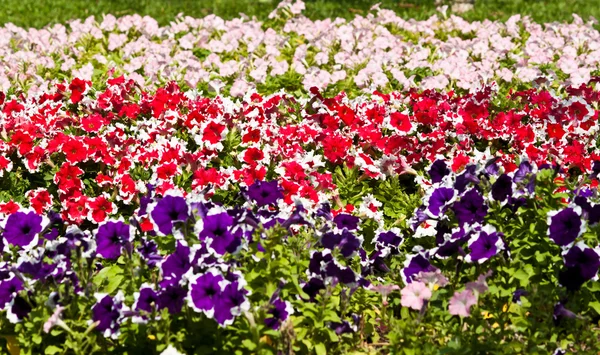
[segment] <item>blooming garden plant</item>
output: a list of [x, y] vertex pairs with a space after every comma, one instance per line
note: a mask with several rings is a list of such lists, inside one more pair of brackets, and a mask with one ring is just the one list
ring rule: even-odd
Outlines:
[[106, 17], [28, 31], [9, 25], [0, 28], [0, 60], [5, 64], [0, 80], [0, 346], [12, 354], [150, 353], [154, 354], [257, 353], [403, 353], [408, 354], [523, 353], [594, 353], [599, 351], [600, 285], [596, 280], [600, 265], [600, 219], [598, 123], [597, 30], [577, 18], [572, 24], [537, 25], [526, 18], [512, 18], [505, 23], [471, 23], [443, 14], [424, 22], [406, 21], [377, 8], [366, 18], [312, 22], [301, 15], [303, 3], [282, 2], [265, 23], [243, 18], [226, 22], [210, 16], [203, 19], [179, 18], [163, 29], [148, 17]]

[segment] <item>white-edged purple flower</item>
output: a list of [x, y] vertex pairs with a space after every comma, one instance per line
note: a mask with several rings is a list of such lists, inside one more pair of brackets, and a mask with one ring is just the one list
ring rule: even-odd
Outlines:
[[12, 276], [11, 278], [0, 281], [0, 310], [5, 309], [7, 305], [11, 303], [14, 298], [16, 297], [18, 292], [24, 289], [23, 283], [18, 277]]
[[547, 216], [548, 232], [549, 237], [557, 244], [564, 247], [574, 242], [585, 230], [585, 223], [581, 217], [581, 207], [577, 206], [569, 207], [562, 210], [549, 212]]
[[154, 289], [152, 285], [147, 284], [143, 284], [139, 291], [134, 293], [134, 298], [133, 311], [142, 311], [150, 313], [157, 307], [158, 303], [158, 294]]
[[442, 181], [445, 176], [449, 175], [451, 171], [450, 170], [447, 165], [445, 161], [439, 159], [432, 163], [432, 164], [428, 172], [432, 183], [438, 183]]
[[341, 230], [345, 228], [349, 230], [354, 230], [358, 229], [359, 221], [360, 223], [360, 218], [355, 216], [350, 215], [350, 214], [341, 213], [334, 217], [333, 221], [336, 225], [337, 228]]
[[355, 254], [362, 245], [362, 239], [358, 237], [346, 229], [345, 229], [340, 232], [328, 232], [324, 234], [321, 238], [321, 244], [326, 248], [332, 250], [337, 247], [341, 253], [344, 257], [348, 258]]
[[186, 201], [183, 197], [179, 196], [166, 195], [154, 205], [150, 213], [151, 220], [157, 227], [159, 232], [163, 235], [167, 235], [173, 233], [173, 224], [176, 222], [184, 222], [190, 217], [189, 212], [189, 208]]
[[8, 217], [5, 221], [2, 236], [7, 243], [11, 245], [18, 246], [24, 249], [28, 249], [37, 245], [39, 240], [39, 234], [49, 222], [47, 218], [39, 215], [33, 211], [18, 211], [8, 216]]
[[577, 290], [586, 282], [593, 279], [597, 279], [598, 271], [600, 267], [600, 256], [597, 250], [590, 248], [582, 242], [579, 242], [570, 249], [563, 252], [563, 256], [565, 267], [559, 274], [559, 280], [560, 284], [570, 290]]
[[494, 256], [504, 249], [504, 243], [502, 239], [503, 235], [502, 233], [497, 231], [492, 225], [483, 226], [480, 231], [475, 233], [474, 234], [469, 241], [468, 245], [471, 251], [465, 258], [465, 262], [473, 262], [482, 263]]
[[463, 194], [459, 200], [453, 204], [452, 208], [459, 223], [461, 225], [467, 224], [482, 223], [486, 215], [487, 215], [488, 207], [485, 202], [483, 197], [474, 187]]
[[214, 313], [214, 318], [220, 325], [224, 326], [232, 324], [235, 318], [244, 312], [249, 310], [250, 304], [246, 296], [248, 292], [242, 285], [242, 284], [236, 281], [227, 284], [224, 288], [217, 300]]
[[435, 188], [427, 200], [427, 211], [431, 217], [438, 217], [445, 212], [448, 206], [452, 204], [455, 200], [457, 196], [456, 192], [453, 188], [447, 187], [439, 187]]
[[92, 308], [92, 322], [99, 322], [95, 329], [99, 331], [106, 337], [117, 337], [119, 334], [120, 323], [122, 316], [123, 308], [123, 294], [120, 290], [115, 297], [110, 297], [110, 295], [98, 293], [94, 295], [97, 301], [95, 305]]
[[477, 175], [477, 165], [468, 165], [465, 169], [461, 174], [457, 176], [454, 184], [454, 188], [460, 193], [464, 192], [464, 190], [470, 185], [468, 184], [473, 184], [477, 185], [480, 181]]
[[408, 255], [404, 263], [404, 267], [401, 272], [401, 276], [405, 284], [412, 282], [417, 275], [422, 272], [430, 272], [435, 271], [438, 269], [432, 265], [429, 260], [429, 254], [427, 252], [410, 255]]
[[373, 243], [376, 245], [377, 249], [390, 248], [397, 249], [404, 240], [400, 233], [400, 229], [391, 229], [393, 230], [379, 232], [373, 240]]
[[29, 315], [32, 310], [32, 305], [23, 297], [19, 295], [13, 298], [6, 309], [7, 310], [6, 317], [13, 325], [20, 322]]
[[95, 234], [97, 245], [96, 252], [105, 259], [116, 259], [121, 255], [122, 249], [127, 247], [133, 236], [133, 234], [131, 226], [121, 221], [108, 221], [99, 226]]
[[264, 319], [266, 326], [272, 329], [277, 330], [281, 325], [294, 311], [292, 306], [290, 302], [284, 301], [278, 298], [271, 301], [269, 309], [267, 312], [268, 316]]
[[183, 276], [192, 266], [190, 260], [190, 249], [183, 241], [178, 241], [174, 253], [170, 254], [161, 264], [161, 268], [163, 279], [160, 283], [161, 287], [165, 287], [179, 283]]
[[222, 285], [226, 284], [225, 280], [218, 270], [214, 269], [210, 269], [206, 273], [195, 275], [190, 279], [189, 290], [187, 297], [188, 305], [193, 308], [197, 312], [202, 312], [209, 318], [214, 317], [215, 308], [217, 301], [221, 296], [223, 289]]
[[223, 255], [227, 252], [233, 253], [238, 249], [241, 244], [241, 239], [238, 235], [234, 235], [231, 230], [234, 222], [233, 218], [226, 212], [222, 212], [215, 214], [211, 214], [207, 216], [202, 220], [197, 222], [197, 229], [199, 229], [199, 239], [205, 241], [211, 250], [212, 249], [217, 255]]

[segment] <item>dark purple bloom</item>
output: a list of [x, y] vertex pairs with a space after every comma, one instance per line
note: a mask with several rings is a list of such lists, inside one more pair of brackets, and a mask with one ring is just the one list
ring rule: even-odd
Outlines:
[[504, 249], [504, 243], [502, 239], [502, 233], [496, 231], [494, 227], [490, 225], [486, 225], [469, 240], [469, 248], [471, 249], [471, 253], [466, 256], [465, 260], [468, 262], [477, 262], [482, 263], [498, 253], [500, 251]]
[[440, 258], [446, 258], [451, 256], [457, 253], [464, 253], [461, 246], [468, 238], [469, 236], [462, 227], [447, 232], [442, 235], [436, 237], [436, 242], [438, 245], [435, 255]]
[[141, 288], [139, 293], [136, 298], [133, 308], [134, 310], [139, 311], [141, 310], [146, 312], [151, 313], [158, 303], [158, 295], [155, 290], [150, 287], [145, 286]]
[[96, 233], [97, 249], [98, 254], [107, 259], [117, 259], [121, 254], [121, 250], [131, 241], [130, 226], [121, 221], [109, 221], [99, 227]]
[[150, 214], [152, 219], [157, 226], [159, 231], [164, 235], [171, 234], [173, 229], [173, 222], [186, 221], [189, 217], [189, 208], [184, 198], [179, 196], [166, 195], [155, 205]]
[[434, 183], [438, 183], [442, 181], [443, 177], [448, 176], [446, 175], [450, 174], [450, 170], [444, 160], [436, 160], [431, 166], [428, 172], [432, 182]]
[[38, 241], [38, 234], [43, 230], [43, 218], [34, 212], [32, 211], [27, 213], [23, 212], [16, 212], [12, 214], [7, 218], [5, 227], [2, 235], [8, 244], [28, 248], [37, 245]]
[[248, 310], [250, 305], [246, 297], [247, 291], [240, 286], [238, 282], [233, 282], [226, 285], [217, 301], [215, 308], [214, 317], [217, 322], [222, 325], [228, 325], [232, 323], [235, 317]]
[[566, 318], [576, 318], [577, 316], [575, 313], [567, 309], [562, 303], [563, 302], [560, 302], [555, 305], [554, 309], [553, 318], [554, 322], [557, 326], [561, 321]]
[[142, 256], [146, 262], [146, 265], [151, 268], [154, 268], [158, 262], [159, 262], [163, 259], [158, 252], [158, 248], [157, 243], [150, 239], [142, 238], [140, 245], [137, 250]]
[[383, 247], [387, 247], [398, 248], [400, 244], [401, 244], [403, 240], [402, 236], [400, 236], [392, 231], [386, 231], [388, 232], [383, 232], [379, 233], [374, 241], [379, 246]]
[[453, 204], [452, 208], [460, 225], [478, 223], [482, 223], [487, 213], [488, 208], [486, 205], [483, 196], [474, 188], [469, 190], [463, 195], [459, 201]]
[[233, 235], [231, 231], [231, 228], [233, 224], [233, 218], [226, 212], [222, 212], [220, 213], [206, 216], [202, 221], [202, 229], [199, 235], [200, 240], [210, 239], [209, 245], [217, 254], [222, 255], [228, 252], [235, 252], [241, 244], [241, 239]]
[[487, 162], [486, 163], [484, 170], [486, 174], [495, 176], [496, 175], [499, 173], [499, 168], [497, 164], [498, 158], [495, 158], [491, 159]]
[[302, 288], [303, 292], [307, 294], [309, 296], [310, 300], [314, 300], [319, 291], [325, 289], [325, 285], [323, 280], [319, 278], [311, 278], [308, 282], [303, 285]]
[[248, 196], [253, 200], [254, 200], [259, 207], [275, 204], [278, 199], [282, 199], [283, 195], [278, 186], [277, 181], [272, 181], [268, 182], [264, 181], [257, 181], [248, 188]]
[[360, 221], [359, 217], [358, 217], [343, 213], [341, 213], [336, 216], [333, 220], [336, 225], [338, 229], [343, 229], [345, 228], [349, 230], [354, 230], [358, 229], [358, 225]]
[[181, 312], [182, 308], [185, 303], [185, 299], [187, 292], [184, 288], [178, 285], [171, 285], [161, 291], [158, 296], [158, 304], [160, 309], [168, 309], [170, 314], [177, 314]]
[[426, 207], [424, 206], [420, 206], [415, 210], [415, 214], [411, 220], [411, 225], [413, 230], [416, 230], [418, 227], [420, 225], [429, 218], [429, 217], [426, 212]]
[[225, 280], [222, 275], [210, 271], [198, 276], [190, 282], [190, 289], [188, 295], [188, 301], [195, 310], [199, 312], [204, 312], [208, 317], [212, 317], [217, 300], [221, 297], [222, 288], [219, 284]]
[[451, 203], [455, 199], [456, 195], [456, 191], [452, 188], [444, 187], [439, 187], [434, 190], [428, 201], [428, 210], [432, 215], [436, 217], [445, 212], [447, 205]]
[[12, 323], [16, 323], [22, 320], [27, 317], [32, 310], [32, 307], [28, 301], [24, 297], [17, 295], [10, 304], [8, 308], [7, 317]]
[[584, 225], [581, 219], [581, 208], [578, 206], [573, 208], [569, 207], [559, 211], [550, 212], [548, 215], [548, 222], [549, 228], [548, 232], [550, 239], [560, 246], [566, 246], [574, 242], [577, 237], [583, 233]]
[[523, 161], [519, 166], [517, 170], [514, 174], [514, 179], [512, 180], [516, 183], [520, 183], [518, 182], [524, 181], [528, 174], [531, 174], [533, 171], [532, 165], [527, 161]]
[[529, 293], [525, 290], [521, 289], [517, 289], [517, 290], [513, 292], [513, 296], [512, 301], [514, 303], [519, 303], [520, 301], [521, 296], [527, 296], [528, 294]]
[[17, 293], [23, 289], [23, 283], [20, 279], [16, 277], [11, 278], [0, 281], [0, 309], [4, 309], [7, 304], [10, 303], [17, 294]]
[[360, 248], [361, 244], [361, 240], [352, 233], [346, 229], [341, 232], [331, 232], [325, 233], [321, 239], [321, 242], [324, 247], [332, 250], [337, 247], [341, 253], [345, 257], [350, 257]]
[[594, 225], [600, 222], [600, 204], [594, 204], [596, 205], [590, 207], [588, 211], [588, 222], [590, 225]]
[[349, 267], [343, 266], [334, 261], [327, 264], [326, 269], [326, 276], [333, 278], [345, 285], [357, 283], [358, 279], [358, 275]]
[[183, 275], [191, 268], [190, 257], [190, 248], [180, 242], [177, 242], [176, 250], [173, 254], [169, 255], [161, 265], [163, 279], [160, 283], [161, 287], [165, 287], [179, 283]]
[[559, 273], [559, 283], [569, 290], [578, 290], [585, 282], [595, 278], [600, 267], [600, 257], [596, 251], [582, 243], [578, 243], [566, 252], [564, 255], [565, 268]]
[[264, 320], [266, 325], [270, 328], [275, 330], [279, 329], [281, 325], [289, 316], [293, 311], [291, 304], [285, 302], [278, 298], [271, 302], [271, 306], [267, 312], [269, 316]]
[[421, 272], [432, 272], [438, 269], [431, 264], [428, 258], [428, 253], [420, 253], [418, 254], [412, 255], [407, 258], [404, 264], [405, 268], [401, 271], [401, 275], [405, 283], [413, 282], [413, 278]]
[[328, 204], [330, 203], [322, 203], [315, 213], [316, 217], [321, 217], [327, 219], [325, 220], [330, 220], [332, 219], [331, 206]]
[[460, 175], [456, 177], [456, 182], [455, 180], [454, 188], [460, 193], [462, 193], [470, 183], [475, 184], [479, 184], [480, 181], [476, 174], [477, 165], [468, 165], [465, 169]]
[[114, 299], [108, 295], [100, 294], [96, 294], [97, 303], [92, 308], [92, 320], [95, 322], [99, 322], [96, 329], [101, 332], [107, 337], [117, 333], [119, 329], [119, 320], [121, 316], [122, 304], [122, 294], [120, 291]]
[[296, 204], [295, 208], [291, 215], [282, 223], [282, 226], [289, 229], [291, 225], [307, 225], [311, 226], [311, 223], [306, 220], [301, 214], [306, 212], [306, 209], [301, 205], [303, 204]]
[[327, 251], [325, 252], [313, 252], [310, 259], [309, 264], [309, 271], [314, 274], [324, 277], [325, 268], [327, 264], [331, 262], [333, 259], [332, 255]]
[[512, 184], [513, 182], [510, 176], [506, 174], [502, 174], [494, 183], [492, 186], [491, 194], [493, 199], [497, 201], [504, 201], [510, 196], [512, 196], [513, 190]]

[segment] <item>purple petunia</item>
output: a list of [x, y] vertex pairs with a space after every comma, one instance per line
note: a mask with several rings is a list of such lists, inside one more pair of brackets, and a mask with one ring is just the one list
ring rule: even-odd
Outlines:
[[582, 242], [579, 242], [567, 251], [563, 253], [565, 267], [559, 274], [559, 280], [560, 284], [570, 290], [578, 290], [585, 282], [596, 278], [600, 265], [600, 256], [597, 250], [590, 248]]
[[269, 310], [267, 312], [268, 316], [266, 317], [264, 321], [267, 326], [272, 329], [277, 330], [281, 325], [293, 312], [293, 306], [288, 302], [277, 298], [271, 301]]
[[333, 221], [336, 225], [338, 229], [343, 229], [345, 228], [349, 230], [354, 230], [358, 229], [358, 225], [360, 221], [360, 218], [358, 217], [343, 213], [341, 213], [334, 217]]
[[236, 316], [240, 315], [243, 312], [249, 310], [250, 304], [246, 296], [248, 291], [243, 288], [242, 284], [236, 281], [227, 284], [224, 288], [220, 296], [217, 300], [215, 307], [214, 318], [221, 325], [228, 325], [232, 324]]
[[468, 245], [472, 252], [465, 257], [465, 262], [473, 262], [482, 263], [494, 256], [500, 251], [504, 249], [504, 243], [502, 239], [502, 233], [496, 231], [495, 227], [491, 225], [486, 225], [477, 233], [474, 234], [469, 241]]
[[474, 188], [467, 191], [460, 199], [460, 200], [453, 204], [452, 208], [459, 223], [459, 225], [479, 223], [483, 222], [484, 219], [487, 214], [488, 208], [482, 195]]
[[574, 242], [576, 238], [580, 236], [585, 231], [585, 223], [581, 218], [581, 207], [577, 206], [563, 209], [564, 210], [550, 212], [548, 213], [547, 222], [549, 226], [548, 231], [548, 235], [554, 242], [560, 246], [566, 246]]
[[97, 252], [99, 255], [106, 259], [115, 259], [119, 257], [123, 248], [129, 244], [132, 238], [132, 234], [130, 226], [121, 221], [108, 221], [100, 226], [96, 232]]
[[412, 282], [414, 278], [421, 272], [432, 272], [438, 269], [432, 265], [429, 260], [429, 256], [427, 252], [423, 253], [420, 253], [408, 256], [404, 263], [404, 267], [401, 272], [402, 278], [405, 284]]
[[216, 302], [221, 296], [223, 289], [220, 285], [225, 282], [223, 276], [215, 269], [214, 269], [206, 272], [207, 273], [196, 275], [190, 280], [190, 284], [187, 301], [190, 306], [197, 312], [203, 312], [207, 317], [212, 318], [214, 315]]
[[511, 177], [507, 174], [503, 174], [493, 183], [491, 190], [491, 195], [494, 200], [502, 202], [508, 199], [508, 197], [512, 196], [513, 190], [513, 182]]
[[15, 276], [11, 278], [0, 281], [0, 310], [5, 308], [16, 296], [19, 291], [23, 289], [23, 283], [20, 279]]
[[12, 214], [6, 219], [4, 229], [2, 236], [7, 243], [27, 249], [34, 247], [38, 244], [39, 234], [45, 227], [49, 223], [48, 219], [37, 214], [33, 211], [27, 212], [23, 212], [19, 211]]
[[278, 200], [283, 198], [283, 195], [279, 188], [277, 181], [257, 181], [248, 188], [248, 195], [259, 207], [276, 204]]
[[437, 183], [441, 182], [444, 177], [450, 174], [450, 170], [444, 160], [436, 160], [431, 166], [428, 172], [432, 182]]
[[185, 299], [187, 292], [182, 286], [176, 285], [171, 285], [161, 290], [158, 296], [158, 303], [159, 309], [167, 309], [171, 315], [180, 313], [185, 303]]
[[95, 329], [102, 332], [105, 337], [115, 337], [119, 335], [120, 321], [122, 316], [123, 306], [123, 294], [120, 290], [114, 298], [106, 294], [95, 294], [97, 302], [92, 308], [92, 322], [99, 322]]
[[453, 188], [445, 187], [439, 187], [434, 190], [428, 199], [427, 205], [427, 212], [433, 217], [437, 217], [441, 214], [444, 213], [447, 208], [456, 198], [456, 192]]
[[175, 252], [169, 255], [161, 264], [161, 268], [163, 279], [160, 283], [161, 287], [165, 287], [179, 283], [183, 276], [192, 266], [190, 262], [190, 248], [182, 242], [178, 241], [176, 247]]
[[157, 227], [159, 232], [163, 235], [167, 235], [173, 233], [173, 224], [176, 222], [185, 222], [189, 217], [189, 208], [185, 199], [179, 196], [166, 195], [154, 205], [150, 213], [151, 219]]
[[222, 212], [217, 214], [207, 215], [204, 219], [197, 222], [196, 229], [199, 230], [199, 239], [207, 242], [207, 244], [217, 255], [223, 255], [227, 252], [234, 253], [241, 244], [241, 239], [238, 235], [234, 235], [231, 230], [234, 222], [233, 218], [226, 212]]
[[329, 232], [324, 234], [321, 239], [321, 244], [326, 248], [332, 250], [337, 247], [340, 251], [343, 256], [347, 258], [351, 257], [354, 253], [358, 251], [362, 244], [362, 240], [358, 237], [346, 229], [342, 230], [344, 231], [338, 232]]

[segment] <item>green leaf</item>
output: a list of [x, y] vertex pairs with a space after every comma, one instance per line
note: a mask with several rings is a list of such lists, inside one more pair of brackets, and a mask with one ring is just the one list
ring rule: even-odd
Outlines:
[[44, 352], [45, 354], [50, 355], [58, 353], [62, 351], [63, 350], [58, 347], [53, 345], [49, 345], [51, 346], [47, 346]]
[[593, 308], [596, 313], [599, 314], [600, 314], [600, 302], [596, 301], [589, 303], [590, 308]]
[[319, 343], [315, 345], [315, 351], [317, 355], [326, 355], [327, 353], [325, 345], [323, 343]]
[[118, 274], [111, 278], [110, 279], [108, 284], [104, 289], [105, 292], [109, 294], [113, 293], [121, 284], [124, 278], [124, 274]]

